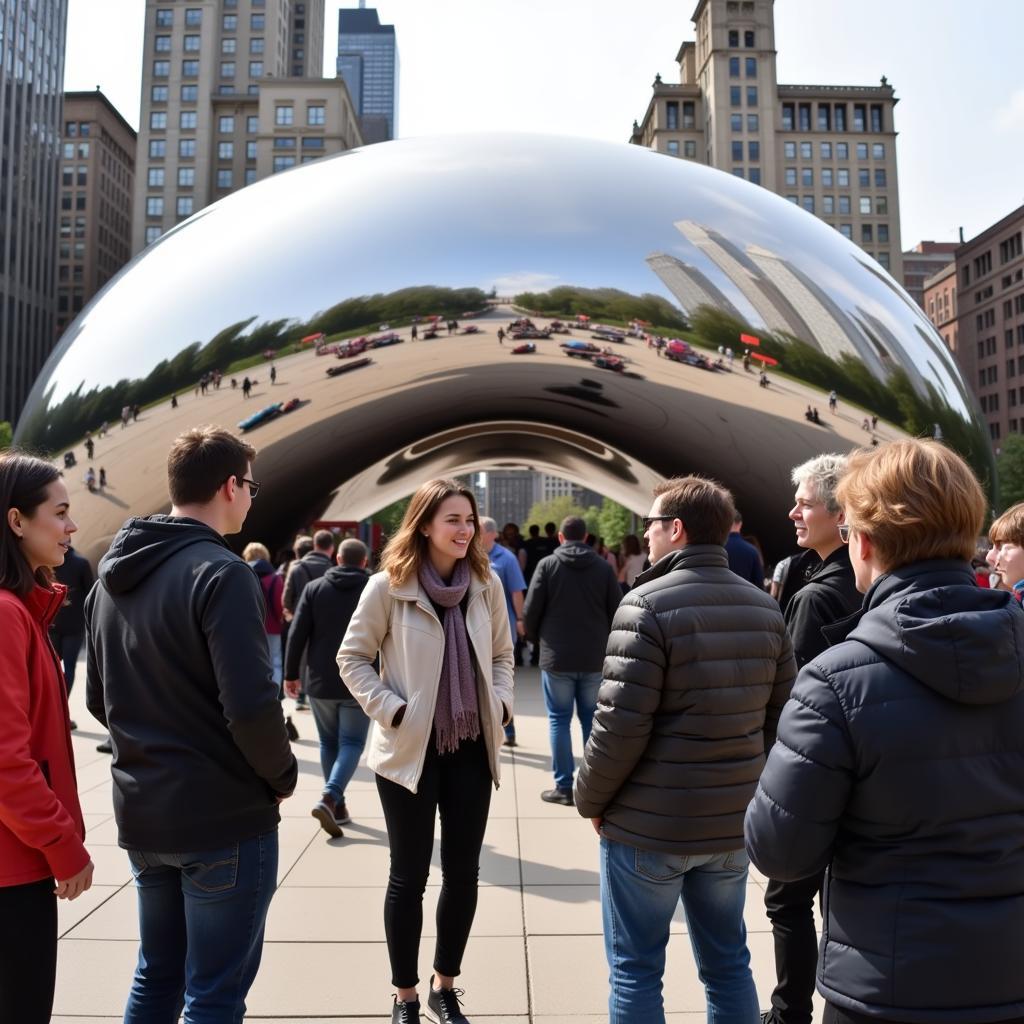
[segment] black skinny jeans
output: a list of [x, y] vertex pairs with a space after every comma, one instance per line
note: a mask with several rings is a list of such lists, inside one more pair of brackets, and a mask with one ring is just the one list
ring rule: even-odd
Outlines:
[[814, 923], [813, 905], [822, 887], [824, 876], [823, 871], [815, 876], [793, 882], [769, 881], [766, 888], [765, 908], [773, 930], [777, 985], [771, 997], [774, 1022], [778, 1024], [811, 1024], [813, 1013], [812, 1005], [818, 956], [818, 939]]
[[386, 822], [390, 849], [390, 874], [384, 909], [385, 928], [392, 973], [392, 984], [397, 988], [412, 988], [418, 984], [418, 956], [422, 927], [422, 900], [430, 869], [436, 813], [440, 813], [442, 885], [436, 914], [437, 936], [434, 960], [435, 973], [454, 977], [460, 973], [463, 956], [476, 911], [480, 853], [486, 827], [493, 783], [484, 738], [462, 742], [454, 753], [438, 755], [433, 733], [430, 738], [417, 794], [377, 775], [377, 785]]
[[57, 952], [57, 909], [53, 878], [37, 882], [0, 888], [0, 1021], [21, 1024], [49, 1024], [54, 996]]

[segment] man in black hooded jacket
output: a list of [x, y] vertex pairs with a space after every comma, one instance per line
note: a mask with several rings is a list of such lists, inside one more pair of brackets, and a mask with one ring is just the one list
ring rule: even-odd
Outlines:
[[253, 448], [219, 427], [205, 427], [187, 432], [176, 440], [167, 459], [171, 514], [128, 519], [99, 565], [99, 582], [87, 599], [87, 702], [90, 712], [109, 729], [113, 750], [114, 807], [120, 845], [128, 851], [139, 895], [140, 957], [124, 1017], [126, 1024], [176, 1019], [184, 1002], [186, 1019], [237, 1020], [244, 1014], [246, 995], [260, 963], [265, 921], [277, 876], [279, 803], [294, 791], [298, 769], [288, 741], [264, 632], [264, 598], [253, 570], [228, 548], [224, 536], [239, 532], [259, 486], [252, 478]]

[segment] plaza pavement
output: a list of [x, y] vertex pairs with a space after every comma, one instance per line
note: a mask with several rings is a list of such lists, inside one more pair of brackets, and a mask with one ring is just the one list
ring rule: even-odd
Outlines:
[[[539, 793], [552, 785], [546, 719], [537, 669], [517, 668], [516, 719], [519, 747], [502, 753], [502, 785], [494, 796], [482, 856], [479, 907], [460, 982], [466, 989], [465, 1010], [471, 1020], [491, 1024], [593, 1024], [606, 1020], [607, 971], [601, 934], [597, 837], [572, 808], [541, 802]], [[270, 909], [262, 967], [248, 999], [248, 1020], [294, 1024], [301, 1022], [345, 1021], [351, 1024], [389, 1019], [391, 1000], [381, 912], [389, 862], [384, 821], [371, 773], [362, 763], [346, 797], [353, 819], [341, 840], [331, 840], [309, 814], [322, 784], [312, 715], [295, 714], [302, 738], [293, 746], [301, 768], [297, 793], [281, 806], [279, 889]], [[60, 937], [54, 1024], [95, 1024], [120, 1020], [136, 957], [137, 929], [135, 899], [127, 856], [116, 844], [108, 758], [93, 749], [104, 734], [84, 708], [84, 666], [71, 699], [72, 716], [79, 725], [74, 744], [89, 849], [96, 867], [93, 889], [72, 903], [60, 901]], [[670, 1022], [704, 1021], [705, 1003], [679, 909], [673, 925], [665, 979], [665, 1002]], [[764, 878], [752, 871], [747, 893], [746, 916], [754, 975], [762, 1005], [766, 1005], [774, 975], [771, 934], [763, 909]], [[431, 972], [433, 916], [440, 880], [435, 842], [435, 864], [427, 891], [420, 964], [422, 989]], [[580, 752], [577, 725], [573, 745]]]

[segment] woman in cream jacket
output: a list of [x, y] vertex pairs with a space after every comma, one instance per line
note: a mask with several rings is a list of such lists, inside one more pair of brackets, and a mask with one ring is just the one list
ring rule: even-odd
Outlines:
[[[364, 589], [337, 657], [341, 677], [373, 723], [367, 764], [376, 774], [392, 855], [384, 915], [395, 997], [392, 1022], [418, 1024], [417, 966], [422, 920], [422, 898], [432, 857], [435, 815], [440, 812], [442, 840], [442, 885], [437, 914], [437, 940], [428, 1006], [437, 1021], [464, 1022], [454, 986], [475, 913], [480, 856], [492, 789], [498, 784], [502, 726], [512, 715], [513, 651], [502, 585], [492, 572], [477, 529], [477, 511], [473, 493], [455, 480], [432, 480], [412, 497], [401, 527], [383, 552], [381, 568]], [[380, 673], [373, 667], [379, 652]]]

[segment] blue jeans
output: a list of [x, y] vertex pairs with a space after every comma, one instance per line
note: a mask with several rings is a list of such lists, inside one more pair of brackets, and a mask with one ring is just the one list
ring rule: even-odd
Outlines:
[[281, 634], [276, 634], [266, 633], [270, 656], [273, 669], [273, 680], [280, 686], [283, 680], [282, 639]]
[[261, 961], [266, 916], [276, 885], [278, 861], [278, 835], [276, 830], [218, 849], [185, 854], [168, 854], [128, 850], [138, 894], [140, 941], [138, 962], [125, 1012], [123, 1024], [175, 1024], [183, 1007], [185, 1024], [236, 1024], [244, 1020], [246, 998]]
[[542, 669], [542, 688], [549, 718], [549, 728], [555, 786], [560, 789], [572, 790], [575, 763], [572, 748], [571, 726], [574, 704], [581, 725], [584, 748], [590, 735], [602, 672], [550, 672]]
[[601, 894], [606, 953], [610, 970], [609, 1024], [664, 1024], [662, 985], [671, 922], [677, 902], [682, 899], [692, 948], [701, 980], [706, 988], [708, 1024], [759, 1024], [760, 1010], [752, 977], [743, 916], [749, 861], [744, 851], [686, 856], [645, 851], [601, 837]]
[[358, 704], [336, 700], [310, 697], [309, 701], [319, 737], [321, 765], [325, 781], [324, 792], [328, 794], [337, 802], [344, 801], [345, 790], [355, 772], [364, 748], [369, 726], [369, 718]]

